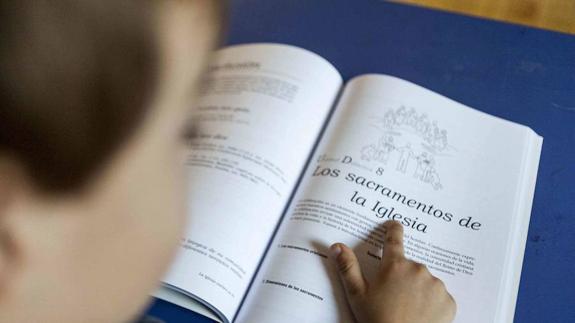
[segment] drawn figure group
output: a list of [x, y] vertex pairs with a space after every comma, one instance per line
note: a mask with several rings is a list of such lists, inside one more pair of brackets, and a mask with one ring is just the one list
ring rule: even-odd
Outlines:
[[402, 106], [397, 109], [387, 111], [382, 120], [382, 126], [386, 129], [390, 130], [400, 126], [404, 126], [409, 128], [419, 135], [420, 137], [438, 152], [445, 150], [448, 146], [447, 131], [439, 128], [436, 121], [431, 121], [426, 113], [418, 114], [413, 107], [408, 110], [405, 106]]
[[361, 151], [361, 159], [368, 161], [376, 161], [381, 163], [387, 165], [392, 155], [395, 155], [397, 162], [395, 170], [404, 174], [408, 173], [408, 168], [414, 161], [416, 164], [413, 174], [414, 178], [430, 185], [436, 190], [442, 189], [439, 175], [435, 168], [435, 161], [433, 155], [425, 151], [417, 154], [412, 149], [411, 142], [398, 148], [394, 143], [394, 137], [390, 135], [384, 135], [378, 140], [377, 144], [368, 145], [363, 147]]
[[375, 161], [387, 165], [392, 155], [398, 160], [394, 170], [404, 174], [408, 172], [409, 166], [415, 163], [413, 175], [413, 178], [429, 184], [436, 190], [442, 189], [441, 181], [438, 173], [435, 167], [435, 160], [432, 154], [424, 151], [418, 154], [414, 151], [410, 143], [400, 147], [396, 146], [393, 135], [384, 135], [376, 142], [378, 143], [365, 146], [361, 149], [361, 159], [368, 161]]

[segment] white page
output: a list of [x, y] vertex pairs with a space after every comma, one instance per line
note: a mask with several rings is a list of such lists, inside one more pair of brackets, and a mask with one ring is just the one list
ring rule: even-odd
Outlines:
[[[327, 258], [328, 246], [336, 242], [344, 242], [355, 250], [368, 279], [372, 279], [380, 262], [382, 233], [378, 225], [389, 219], [389, 209], [398, 221], [405, 221], [405, 245], [407, 257], [426, 264], [432, 273], [443, 280], [457, 302], [458, 311], [455, 323], [503, 322], [498, 311], [505, 295], [504, 284], [510, 277], [507, 258], [516, 255], [509, 254], [510, 246], [521, 241], [510, 241], [517, 220], [528, 221], [530, 210], [523, 207], [525, 199], [531, 198], [534, 184], [533, 163], [526, 163], [538, 159], [541, 140], [528, 128], [473, 110], [416, 85], [392, 77], [369, 75], [354, 79], [347, 87], [298, 192], [240, 313], [239, 322], [348, 322], [352, 321], [335, 269]], [[378, 200], [381, 208], [379, 214], [372, 209]]]
[[338, 92], [341, 86], [341, 78], [333, 66], [315, 54], [298, 48], [274, 44], [255, 44], [230, 47], [220, 51], [211, 67], [209, 82], [192, 118], [194, 126], [186, 163], [189, 170], [188, 212], [189, 220], [178, 258], [164, 281], [167, 285], [200, 299], [228, 320], [233, 318], [275, 229]]

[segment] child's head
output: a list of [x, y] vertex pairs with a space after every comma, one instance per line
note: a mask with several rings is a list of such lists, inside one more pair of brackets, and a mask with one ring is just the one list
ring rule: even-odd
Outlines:
[[0, 322], [101, 322], [126, 320], [142, 306], [168, 264], [181, 233], [183, 218], [184, 179], [180, 159], [183, 148], [181, 136], [194, 95], [194, 90], [209, 54], [219, 35], [220, 3], [215, 0], [20, 0], [0, 2], [0, 165]]

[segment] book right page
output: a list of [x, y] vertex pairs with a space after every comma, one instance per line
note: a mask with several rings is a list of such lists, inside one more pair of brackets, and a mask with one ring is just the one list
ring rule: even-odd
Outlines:
[[342, 242], [355, 249], [367, 279], [371, 280], [377, 272], [383, 245], [381, 224], [391, 218], [404, 224], [406, 256], [427, 266], [434, 275], [442, 279], [457, 302], [458, 311], [455, 322], [464, 323], [502, 322], [511, 320], [514, 306], [542, 139], [528, 128], [474, 110], [414, 84], [393, 77], [378, 75], [366, 75], [354, 79], [347, 86], [331, 121], [267, 256], [239, 316], [239, 322], [353, 322], [335, 270], [327, 258], [328, 247], [334, 242]]

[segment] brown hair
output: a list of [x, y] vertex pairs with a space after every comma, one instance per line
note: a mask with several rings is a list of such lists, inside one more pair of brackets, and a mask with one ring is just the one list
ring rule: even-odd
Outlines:
[[153, 8], [149, 1], [103, 0], [92, 1], [82, 0], [19, 0], [0, 2], [0, 155], [11, 155], [21, 162], [39, 187], [51, 191], [67, 191], [80, 187], [134, 129], [143, 117], [148, 105], [147, 101], [155, 86], [158, 60], [151, 13]]

